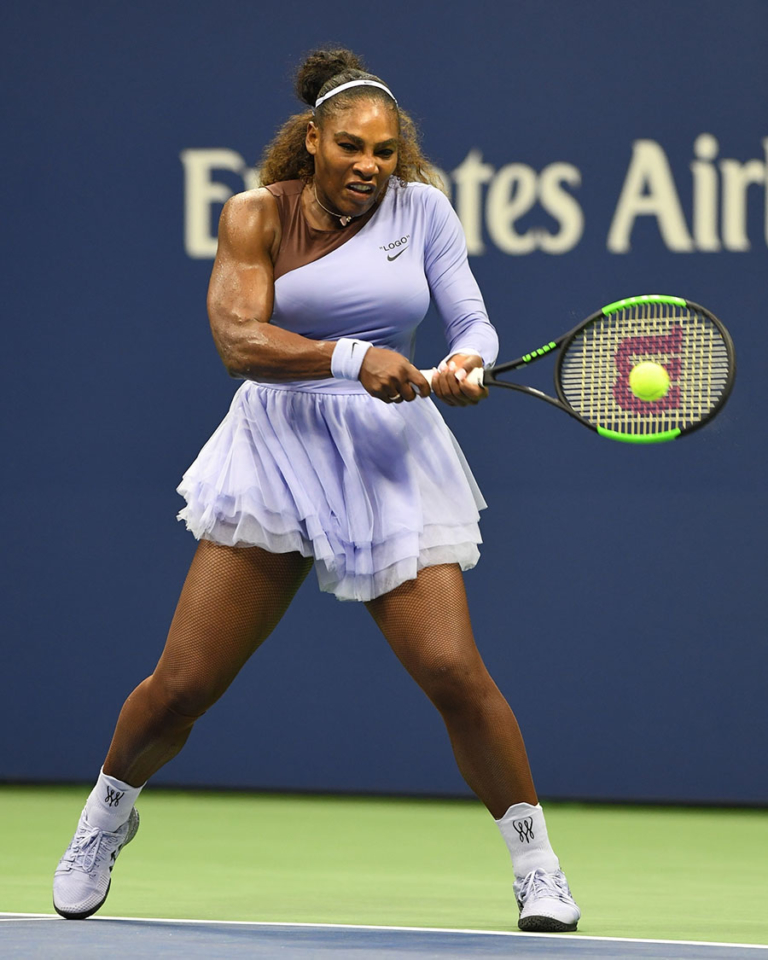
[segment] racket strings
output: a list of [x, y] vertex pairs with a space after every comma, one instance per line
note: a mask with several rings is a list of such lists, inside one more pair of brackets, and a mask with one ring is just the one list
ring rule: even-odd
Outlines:
[[[593, 322], [577, 334], [565, 350], [560, 367], [560, 385], [565, 399], [581, 417], [597, 427], [624, 434], [649, 435], [685, 429], [709, 415], [726, 393], [730, 372], [730, 351], [718, 327], [708, 316], [692, 308], [657, 301], [630, 306]], [[634, 366], [644, 361], [660, 364], [667, 372], [670, 382], [666, 395], [654, 401], [644, 401], [635, 396], [629, 385], [629, 375]]]

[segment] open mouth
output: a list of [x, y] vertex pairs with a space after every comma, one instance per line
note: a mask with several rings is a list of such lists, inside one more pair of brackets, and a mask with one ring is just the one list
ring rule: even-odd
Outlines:
[[356, 194], [363, 196], [371, 196], [374, 192], [374, 187], [372, 183], [352, 182], [347, 185], [347, 189]]

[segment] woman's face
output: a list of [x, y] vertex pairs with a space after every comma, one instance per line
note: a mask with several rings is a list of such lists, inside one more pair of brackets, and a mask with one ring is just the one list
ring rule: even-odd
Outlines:
[[360, 100], [349, 108], [332, 113], [320, 128], [310, 120], [306, 138], [306, 149], [314, 156], [315, 168], [314, 182], [320, 202], [339, 215], [357, 217], [367, 212], [378, 200], [397, 165], [398, 129], [396, 112], [376, 101]]

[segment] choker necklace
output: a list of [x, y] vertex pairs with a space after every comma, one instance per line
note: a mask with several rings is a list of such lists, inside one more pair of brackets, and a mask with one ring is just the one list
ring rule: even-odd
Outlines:
[[324, 206], [319, 200], [317, 193], [316, 186], [313, 181], [313, 190], [315, 199], [317, 203], [325, 212], [339, 220], [342, 227], [346, 226], [354, 219], [352, 216], [340, 215], [335, 213]]

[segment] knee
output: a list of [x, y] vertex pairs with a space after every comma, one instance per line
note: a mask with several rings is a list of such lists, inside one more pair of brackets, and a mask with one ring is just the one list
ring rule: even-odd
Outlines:
[[192, 723], [206, 712], [217, 698], [204, 678], [189, 678], [182, 676], [167, 677], [163, 674], [157, 672], [144, 681], [149, 696], [156, 710], [172, 715], [180, 720]]
[[441, 713], [481, 713], [489, 700], [497, 691], [496, 687], [482, 664], [455, 661], [449, 658], [442, 658], [431, 664], [423, 679], [422, 687], [430, 699]]

